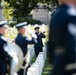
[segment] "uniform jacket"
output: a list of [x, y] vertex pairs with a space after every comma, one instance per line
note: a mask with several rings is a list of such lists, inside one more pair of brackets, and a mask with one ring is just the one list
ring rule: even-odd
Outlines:
[[6, 44], [8, 43], [3, 39], [1, 33], [0, 36], [0, 73], [6, 73], [6, 67], [7, 61], [10, 57], [6, 51], [5, 51], [3, 47], [4, 47], [5, 43]]
[[[54, 49], [59, 46], [60, 46], [64, 47], [64, 51], [65, 50], [63, 54], [64, 55], [64, 59], [62, 58], [59, 60], [58, 61], [61, 61], [61, 59], [66, 60], [61, 63], [65, 64], [65, 66], [69, 64], [75, 63], [76, 57], [76, 51], [75, 50], [76, 42], [75, 38], [76, 40], [76, 32], [74, 32], [76, 29], [76, 10], [73, 6], [69, 5], [67, 5], [63, 4], [59, 6], [56, 10], [53, 15], [50, 23], [50, 27], [48, 28], [50, 28], [49, 32], [50, 30], [49, 35], [48, 48], [48, 52], [50, 56], [50, 60], [52, 60], [53, 56], [52, 58], [54, 51]], [[55, 74], [58, 75], [62, 75], [60, 74]], [[55, 63], [56, 62], [57, 64], [57, 61], [54, 62]], [[61, 69], [62, 71], [62, 68]]]
[[15, 43], [21, 48], [24, 55], [25, 56], [27, 52], [27, 45], [30, 44], [34, 44], [36, 42], [32, 39], [33, 40], [29, 40], [27, 37], [20, 35], [22, 34], [18, 34], [16, 38], [15, 39]]
[[37, 43], [34, 44], [34, 47], [43, 47], [42, 38], [43, 38], [47, 37], [43, 34], [41, 33], [35, 33], [37, 36]]

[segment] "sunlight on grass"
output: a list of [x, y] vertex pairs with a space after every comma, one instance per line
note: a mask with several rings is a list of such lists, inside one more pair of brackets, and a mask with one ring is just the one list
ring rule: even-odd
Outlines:
[[43, 68], [42, 75], [49, 75], [52, 69], [50, 64], [49, 61], [48, 56], [45, 61], [45, 64]]

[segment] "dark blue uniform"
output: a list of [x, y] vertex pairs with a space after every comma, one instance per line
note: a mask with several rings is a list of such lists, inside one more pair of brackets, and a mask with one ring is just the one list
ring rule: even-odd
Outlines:
[[4, 49], [4, 45], [8, 44], [7, 43], [3, 38], [2, 40], [2, 34], [0, 34], [0, 75], [5, 75], [6, 73], [7, 67], [7, 63], [10, 58], [10, 57], [6, 51]]
[[34, 44], [36, 42], [32, 39], [33, 40], [28, 40], [28, 38], [20, 34], [19, 33], [15, 39], [15, 43], [21, 48], [24, 55], [25, 56], [27, 52], [27, 45], [30, 44]]
[[76, 46], [76, 31], [75, 33], [76, 29], [76, 12], [75, 8], [69, 5], [68, 5], [63, 4], [59, 6], [54, 13], [52, 17], [50, 26], [49, 29], [50, 27], [48, 46], [48, 52], [50, 57], [50, 61], [53, 65], [52, 75], [69, 75], [76, 74], [76, 64], [75, 66], [76, 62], [76, 50], [75, 52]]
[[[15, 39], [15, 43], [21, 48], [24, 55], [25, 56], [27, 52], [27, 45], [30, 44], [34, 44], [35, 42], [33, 38], [31, 39], [33, 40], [28, 40], [28, 38], [20, 34], [19, 33]], [[18, 73], [18, 75], [23, 75], [23, 70], [21, 69]], [[25, 62], [22, 64], [25, 65], [27, 63]]]
[[39, 52], [42, 52], [43, 51], [42, 46], [43, 48], [42, 38], [43, 38], [47, 37], [43, 34], [41, 33], [35, 33], [37, 36], [37, 43], [34, 44], [35, 51], [36, 57], [38, 56]]

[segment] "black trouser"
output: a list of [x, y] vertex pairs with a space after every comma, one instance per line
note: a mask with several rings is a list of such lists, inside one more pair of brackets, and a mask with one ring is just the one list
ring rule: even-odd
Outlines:
[[[24, 69], [20, 69], [18, 72], [18, 75], [23, 75], [24, 71]], [[25, 75], [27, 75], [27, 71], [30, 66], [29, 64], [28, 66], [25, 70]], [[26, 63], [27, 62], [23, 62], [23, 67]]]
[[64, 59], [64, 55], [59, 55], [61, 56], [54, 56], [53, 61], [53, 66], [54, 66], [51, 72], [51, 75], [66, 75], [65, 72], [64, 67], [65, 67], [64, 63], [65, 65]]
[[35, 52], [36, 58], [38, 56], [39, 52], [42, 52], [43, 51], [42, 47], [33, 47], [35, 48]]
[[0, 75], [5, 75], [7, 74], [0, 73]]

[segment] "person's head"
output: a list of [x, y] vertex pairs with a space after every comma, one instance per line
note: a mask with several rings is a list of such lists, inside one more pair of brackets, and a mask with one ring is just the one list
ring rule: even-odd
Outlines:
[[40, 33], [39, 32], [40, 27], [35, 27], [34, 29], [36, 33]]
[[17, 28], [18, 32], [19, 33], [23, 35], [24, 35], [26, 30], [25, 25], [27, 25], [27, 22], [22, 22], [24, 23], [20, 23], [15, 26]]
[[25, 33], [26, 29], [21, 27], [19, 28], [18, 29], [18, 33], [22, 34], [23, 36]]
[[7, 24], [6, 26], [7, 21], [0, 21], [0, 34], [5, 35], [6, 30], [7, 28]]
[[63, 4], [71, 4], [75, 6], [76, 8], [76, 0], [58, 0]]

